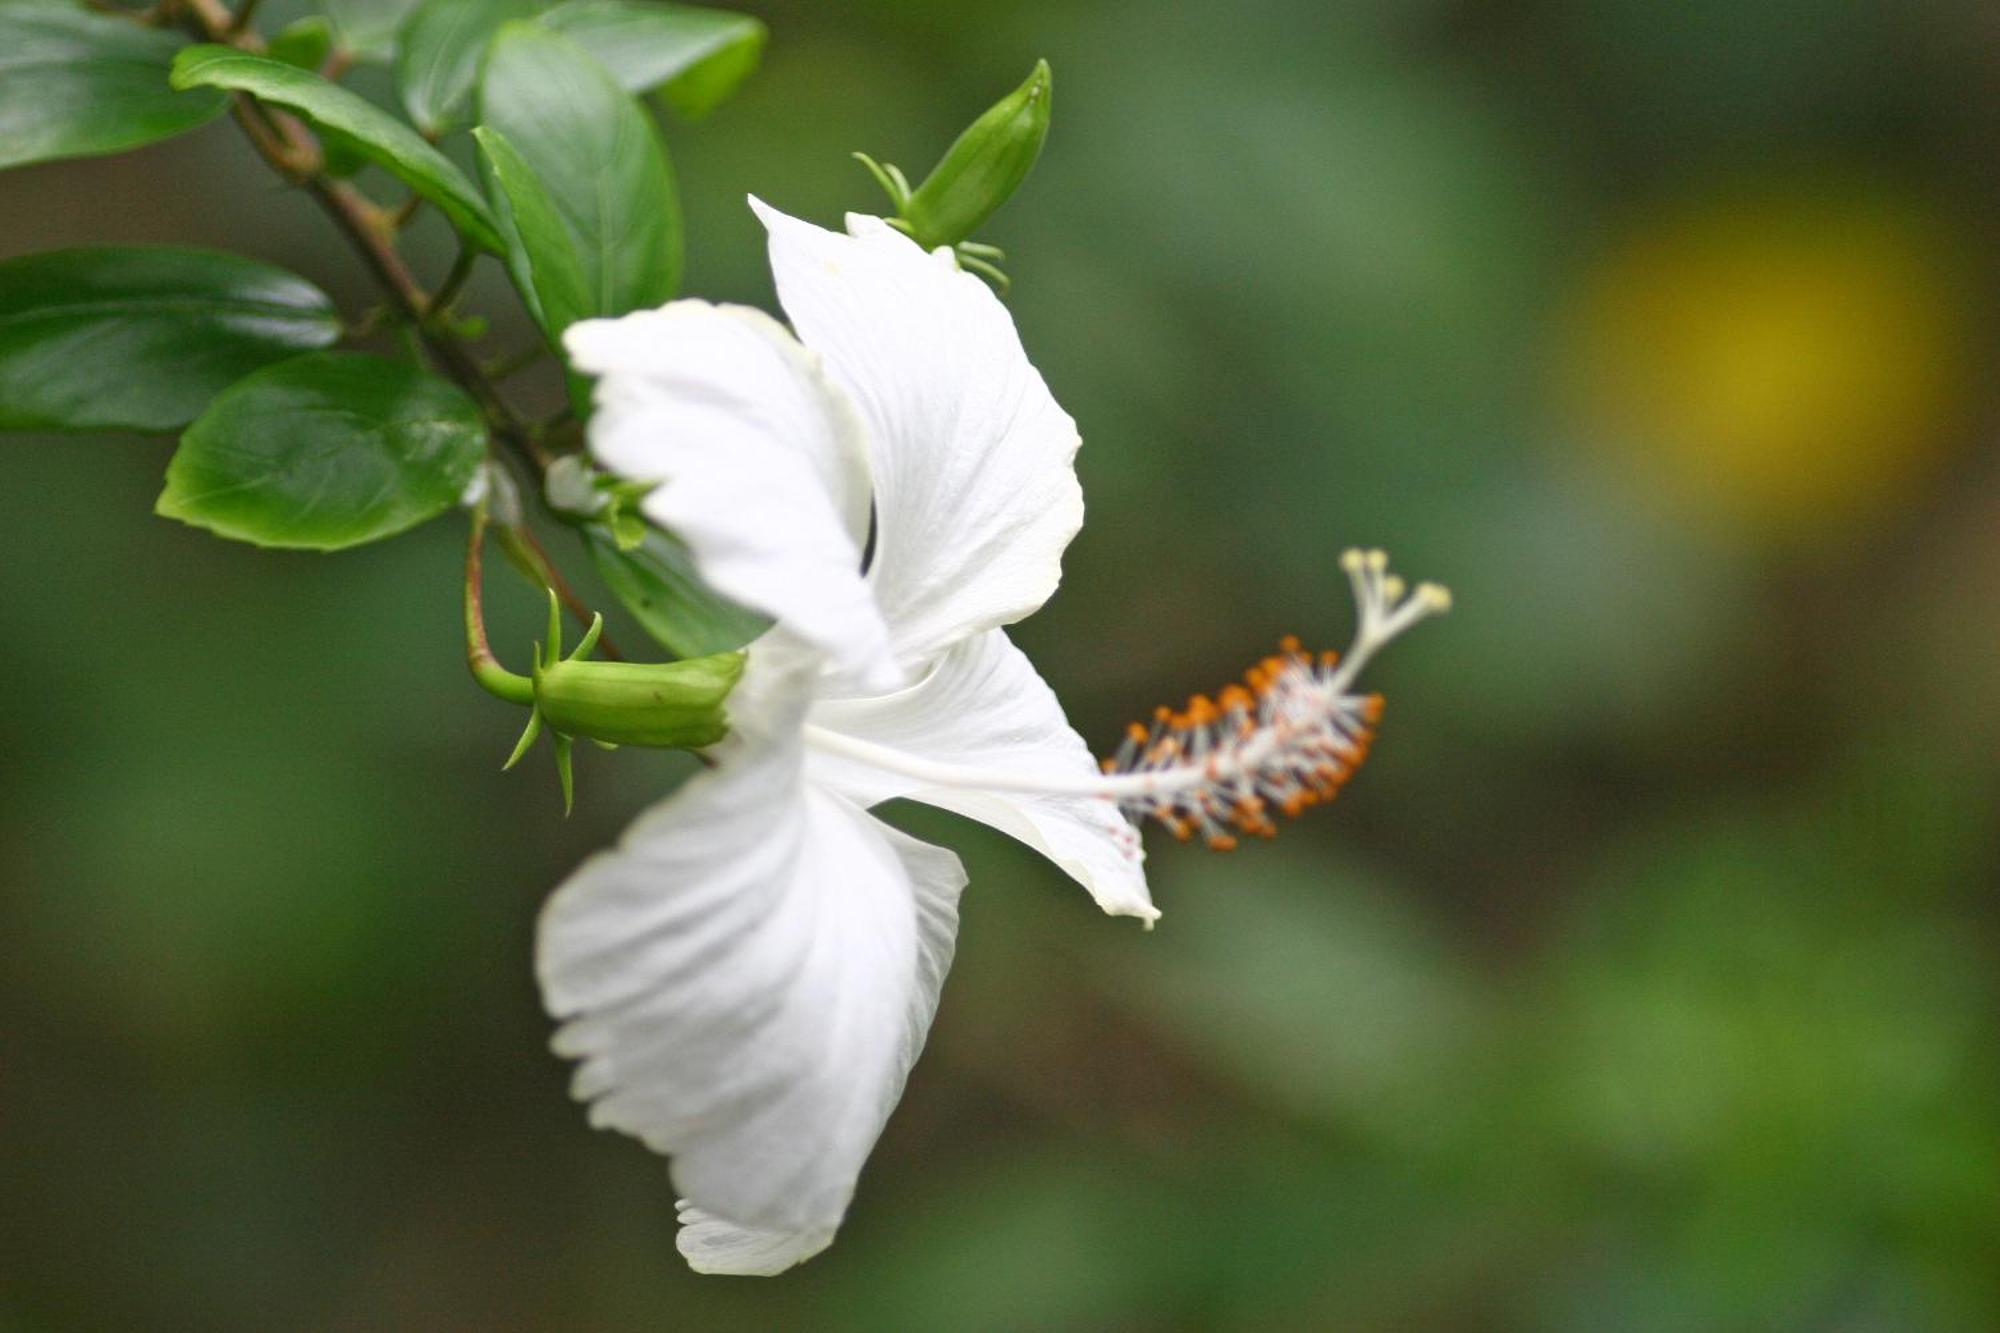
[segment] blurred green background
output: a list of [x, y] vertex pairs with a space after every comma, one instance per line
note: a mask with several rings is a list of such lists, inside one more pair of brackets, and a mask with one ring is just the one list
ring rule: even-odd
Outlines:
[[[0, 496], [0, 1325], [10, 1329], [1127, 1329], [1974, 1330], [2000, 1327], [2000, 921], [2000, 482], [1991, 347], [2000, 24], [1988, 0], [1276, 0], [1239, 4], [752, 3], [774, 32], [763, 71], [707, 122], [667, 127], [688, 208], [692, 294], [771, 302], [747, 191], [822, 222], [880, 204], [852, 148], [919, 170], [1041, 54], [1056, 68], [1056, 125], [1041, 167], [985, 237], [1008, 246], [1023, 338], [1083, 433], [1089, 517], [1054, 603], [1018, 631], [1088, 737], [1106, 744], [1129, 715], [1228, 680], [1286, 630], [1337, 647], [1349, 622], [1337, 551], [1364, 542], [1456, 590], [1459, 610], [1388, 657], [1382, 743], [1341, 803], [1231, 857], [1156, 845], [1157, 932], [1100, 917], [1076, 887], [994, 834], [914, 811], [899, 819], [962, 848], [972, 872], [958, 962], [931, 1041], [834, 1250], [778, 1281], [696, 1279], [679, 1262], [664, 1167], [632, 1141], [591, 1132], [570, 1100], [529, 975], [533, 915], [551, 885], [685, 772], [676, 758], [587, 753], [567, 822], [544, 764], [498, 773], [519, 721], [462, 678], [454, 521], [337, 558], [253, 551], [150, 516], [169, 440], [8, 437]], [[83, 242], [195, 242], [283, 262], [363, 309], [362, 277], [306, 200], [275, 185], [225, 123], [138, 155], [25, 169], [0, 179], [0, 256]], [[525, 653], [534, 599], [496, 583], [503, 652]], [[490, 263], [477, 304], [514, 309]], [[444, 237], [419, 231], [422, 267], [442, 270]]]

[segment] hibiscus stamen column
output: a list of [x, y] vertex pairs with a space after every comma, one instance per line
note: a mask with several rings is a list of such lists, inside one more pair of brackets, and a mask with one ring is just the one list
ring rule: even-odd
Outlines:
[[1214, 698], [1196, 694], [1182, 710], [1159, 708], [1149, 723], [1133, 723], [1098, 777], [995, 769], [931, 761], [821, 728], [808, 727], [808, 740], [819, 748], [939, 787], [1061, 796], [1092, 796], [1114, 802], [1134, 823], [1153, 818], [1183, 841], [1199, 836], [1214, 850], [1232, 850], [1239, 834], [1273, 836], [1272, 811], [1291, 816], [1332, 799], [1367, 756], [1383, 707], [1381, 695], [1352, 693], [1353, 682], [1375, 654], [1410, 627], [1451, 607], [1447, 589], [1427, 582], [1410, 589], [1390, 571], [1384, 552], [1351, 550], [1341, 559], [1356, 598], [1360, 624], [1347, 653], [1308, 654], [1294, 637]]

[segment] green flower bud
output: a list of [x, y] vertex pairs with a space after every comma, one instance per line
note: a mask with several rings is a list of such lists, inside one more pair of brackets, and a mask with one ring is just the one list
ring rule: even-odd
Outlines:
[[468, 663], [477, 684], [500, 699], [529, 708], [528, 721], [504, 768], [512, 769], [546, 728], [550, 733], [567, 813], [573, 803], [573, 744], [581, 736], [612, 749], [625, 744], [659, 748], [698, 748], [721, 742], [730, 727], [724, 703], [744, 671], [747, 655], [739, 650], [663, 664], [589, 660], [603, 632], [603, 616], [596, 616], [573, 653], [562, 653], [560, 604], [553, 589], [549, 591], [548, 635], [538, 647], [531, 678], [517, 675], [500, 664], [487, 643], [480, 594], [484, 510], [476, 510], [468, 551], [465, 605]]
[[668, 748], [698, 748], [719, 742], [729, 730], [725, 701], [744, 671], [745, 653], [733, 652], [660, 664], [566, 658], [537, 668], [534, 674], [534, 702], [546, 724], [559, 734], [588, 737], [608, 744]]
[[901, 203], [900, 214], [913, 237], [926, 248], [963, 243], [1015, 192], [1034, 166], [1049, 130], [1053, 76], [1046, 60], [1040, 60], [1024, 83], [978, 118], [958, 138], [926, 179]]

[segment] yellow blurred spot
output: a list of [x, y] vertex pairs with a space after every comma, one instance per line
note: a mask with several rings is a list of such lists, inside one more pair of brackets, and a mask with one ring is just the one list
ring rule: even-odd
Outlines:
[[1969, 336], [1953, 254], [1919, 213], [1878, 195], [1805, 193], [1740, 199], [1675, 214], [1631, 235], [1588, 275], [1564, 351], [1566, 374], [1584, 442], [1646, 492], [1778, 540], [1817, 535], [1865, 520], [1907, 498], [1949, 443], [1965, 409]]

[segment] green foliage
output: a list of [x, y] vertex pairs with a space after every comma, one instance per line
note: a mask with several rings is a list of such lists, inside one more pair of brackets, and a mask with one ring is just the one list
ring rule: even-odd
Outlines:
[[0, 429], [85, 429], [174, 430], [194, 419], [214, 395], [257, 368], [334, 343], [342, 327], [329, 299], [310, 283], [281, 269], [244, 258], [203, 250], [109, 247], [54, 251], [0, 263]]
[[290, 24], [272, 36], [267, 47], [268, 57], [299, 68], [317, 71], [326, 61], [332, 50], [333, 35], [330, 23], [323, 15], [309, 15]]
[[758, 65], [768, 34], [765, 24], [750, 16], [693, 6], [625, 0], [571, 0], [550, 10], [541, 21], [568, 35], [599, 59], [625, 89], [635, 92], [658, 90], [663, 101], [679, 115], [693, 119], [706, 114], [729, 96]]
[[300, 115], [321, 128], [335, 132], [367, 158], [392, 173], [440, 209], [462, 235], [478, 247], [500, 253], [504, 248], [490, 211], [467, 176], [411, 128], [359, 96], [314, 74], [280, 62], [212, 44], [186, 49], [174, 60], [172, 78], [175, 88], [206, 86], [241, 91]]
[[665, 150], [653, 121], [589, 53], [572, 40], [531, 22], [506, 24], [493, 40], [480, 86], [481, 123], [502, 133], [519, 158], [540, 180], [571, 237], [595, 314], [611, 315], [658, 305], [676, 294], [681, 260], [680, 208]]
[[416, 124], [430, 134], [453, 129], [467, 121], [472, 92], [490, 39], [504, 22], [533, 19], [569, 37], [595, 57], [624, 89], [638, 94], [657, 90], [663, 102], [685, 118], [700, 118], [733, 93], [758, 64], [768, 33], [762, 22], [748, 16], [692, 6], [612, 0], [572, 0], [549, 9], [539, 0], [423, 0], [402, 25], [396, 53], [397, 77], [403, 103]]
[[[572, 323], [599, 313], [573, 235], [540, 177], [498, 130], [483, 126], [475, 130], [484, 178], [507, 243], [506, 262], [521, 299], [554, 348], [561, 352], [561, 333]], [[573, 373], [568, 376], [569, 397], [580, 418], [587, 415], [591, 404], [588, 379]]]
[[484, 125], [473, 132], [480, 151], [482, 169], [507, 246], [505, 256], [510, 272], [527, 308], [554, 345], [571, 322], [599, 313], [571, 231], [541, 178], [499, 130]]
[[313, 353], [253, 374], [219, 396], [186, 433], [169, 467], [157, 512], [235, 539], [266, 546], [335, 550], [393, 535], [446, 510], [462, 496], [484, 454], [487, 433], [478, 407], [460, 389], [415, 367], [363, 354]]
[[727, 651], [748, 644], [769, 622], [723, 599], [698, 578], [685, 547], [678, 540], [656, 528], [647, 528], [640, 545], [626, 550], [609, 527], [593, 524], [584, 529], [591, 555], [604, 582], [654, 639], [678, 656], [695, 657]]
[[358, 60], [387, 61], [396, 53], [398, 31], [419, 0], [323, 0], [322, 7], [333, 24], [341, 48]]
[[0, 168], [59, 158], [107, 154], [157, 141], [201, 125], [221, 112], [226, 100], [214, 91], [177, 92], [167, 84], [167, 72], [183, 42], [178, 36], [50, 0], [0, 0]]
[[397, 79], [402, 101], [414, 122], [424, 131], [434, 133], [457, 127], [469, 116], [471, 97], [478, 75], [480, 61], [494, 32], [507, 21], [532, 17], [542, 8], [538, 0], [423, 0], [403, 26], [396, 57]]

